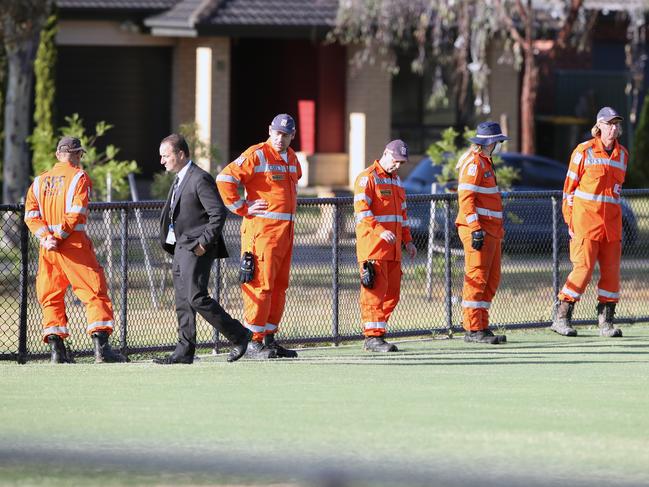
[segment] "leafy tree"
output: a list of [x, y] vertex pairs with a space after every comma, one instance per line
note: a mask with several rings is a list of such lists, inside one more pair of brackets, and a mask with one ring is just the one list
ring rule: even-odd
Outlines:
[[33, 82], [33, 64], [39, 42], [40, 33], [47, 19], [52, 4], [52, 0], [3, 0], [0, 10], [0, 37], [3, 41], [7, 60], [7, 85], [4, 112], [4, 128], [3, 203], [16, 203], [23, 198], [29, 182], [29, 155], [27, 139], [29, 131]]
[[106, 146], [105, 150], [101, 150], [96, 146], [98, 139], [105, 135], [113, 126], [103, 121], [96, 124], [93, 134], [87, 134], [82, 120], [77, 113], [64, 118], [68, 124], [58, 129], [58, 134], [48, 134], [44, 132], [35, 133], [29, 138], [33, 147], [49, 148], [50, 158], [34, 161], [34, 172], [39, 174], [51, 168], [56, 162], [54, 155], [58, 138], [65, 136], [71, 136], [78, 137], [87, 152], [81, 162], [82, 167], [89, 175], [93, 184], [94, 198], [106, 201], [107, 197], [106, 177], [110, 173], [112, 181], [112, 194], [118, 199], [123, 199], [129, 195], [128, 173], [139, 173], [136, 161], [117, 160], [119, 149], [113, 145]]
[[[464, 144], [458, 147], [457, 142], [459, 134], [453, 127], [449, 127], [442, 134], [442, 138], [429, 146], [427, 153], [431, 159], [433, 165], [441, 165], [442, 171], [436, 178], [441, 185], [458, 181], [457, 163], [462, 156], [469, 148], [471, 144], [469, 138], [475, 136], [476, 131], [465, 128], [462, 138]], [[519, 171], [509, 166], [504, 165], [501, 157], [495, 154], [492, 158], [499, 187], [506, 190], [511, 188], [512, 183], [519, 178]]]
[[[492, 0], [488, 2], [467, 0], [340, 0], [336, 26], [330, 37], [345, 44], [355, 44], [361, 47], [355, 58], [356, 65], [375, 61], [375, 53], [391, 55], [387, 68], [393, 71], [397, 70], [394, 53], [398, 49], [416, 53], [411, 64], [413, 71], [421, 74], [426, 61], [438, 66], [433, 71], [431, 100], [439, 102], [445, 100], [449, 91], [456, 97], [458, 107], [466, 107], [466, 98], [473, 92], [475, 110], [485, 116], [491, 111], [488, 93], [489, 62], [486, 48], [492, 41], [503, 41], [505, 48], [499, 62], [510, 62], [523, 71], [523, 77], [520, 101], [522, 152], [534, 153], [534, 112], [539, 80], [538, 58], [541, 54], [537, 40], [546, 40], [553, 43], [548, 55], [552, 58], [568, 46], [570, 39], [577, 39], [579, 34], [588, 34], [590, 23], [597, 12], [593, 11], [587, 16], [581, 0], [548, 0], [542, 4], [528, 0]], [[440, 65], [453, 65], [453, 77], [443, 80]], [[470, 114], [460, 113], [460, 126], [470, 122]]]
[[54, 130], [53, 109], [56, 90], [55, 83], [55, 69], [57, 58], [57, 50], [55, 44], [55, 38], [57, 31], [57, 17], [53, 14], [48, 17], [47, 22], [41, 34], [37, 55], [34, 64], [35, 81], [34, 114], [34, 132], [29, 138], [32, 151], [32, 161], [34, 168], [39, 168], [47, 167], [51, 164], [52, 158], [51, 142], [54, 138]]
[[[215, 168], [213, 172], [219, 172], [222, 168], [222, 158], [217, 144], [207, 144], [198, 136], [198, 125], [194, 122], [189, 122], [180, 125], [178, 133], [184, 136], [188, 144], [190, 152], [190, 159], [194, 161], [202, 159], [208, 159], [212, 162], [211, 166]], [[175, 174], [164, 171], [154, 174], [153, 180], [150, 191], [153, 198], [158, 199], [166, 199], [169, 190], [173, 182]]]
[[645, 94], [643, 106], [638, 123], [636, 127], [633, 149], [630, 155], [630, 162], [628, 168], [629, 175], [628, 176], [629, 185], [633, 187], [645, 187], [649, 186], [649, 94]]

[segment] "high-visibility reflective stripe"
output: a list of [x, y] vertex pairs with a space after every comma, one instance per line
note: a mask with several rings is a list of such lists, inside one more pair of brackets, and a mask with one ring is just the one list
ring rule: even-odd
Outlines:
[[564, 191], [563, 195], [563, 199], [567, 200], [568, 207], [569, 206], [573, 206], [574, 194], [566, 193]]
[[265, 155], [261, 149], [259, 149], [255, 151], [255, 153], [257, 156], [261, 164], [266, 164], [267, 162]]
[[502, 219], [503, 217], [502, 212], [498, 211], [495, 211], [479, 207], [476, 207], [476, 212], [477, 210], [478, 215], [487, 216], [494, 218]]
[[505, 135], [501, 132], [501, 133], [489, 135], [484, 135], [476, 134], [475, 137], [478, 138], [489, 138], [503, 136]]
[[485, 309], [489, 309], [491, 304], [490, 302], [478, 301], [467, 301], [463, 300], [461, 304], [462, 307], [467, 308]]
[[43, 234], [49, 230], [47, 226], [45, 225], [44, 225], [35, 232], [35, 236], [38, 237], [39, 237]]
[[[57, 225], [50, 225], [48, 228], [51, 233], [59, 233], [62, 238], [67, 238], [70, 234], [61, 230], [62, 226], [63, 225], [59, 224]], [[73, 231], [85, 231], [87, 225], [83, 224], [77, 224], [73, 229]]]
[[369, 205], [367, 206], [371, 205], [372, 201], [372, 199], [368, 196], [364, 194], [356, 194], [354, 198], [354, 202], [360, 201], [364, 201]]
[[267, 164], [262, 164], [254, 167], [254, 173], [271, 172], [280, 172], [287, 173], [285, 172], [296, 173], [297, 171], [297, 166], [290, 166]]
[[384, 322], [380, 321], [381, 322], [365, 322], [364, 325], [364, 329], [368, 330], [373, 329], [385, 329], [387, 324], [388, 323]]
[[40, 211], [29, 211], [25, 213], [25, 219], [32, 218], [39, 218], [41, 215]]
[[592, 148], [587, 151], [587, 158], [584, 165], [603, 165], [617, 168], [626, 171], [626, 168], [624, 162], [624, 154], [622, 151], [621, 157], [621, 161], [617, 161], [606, 158], [600, 158], [594, 157], [594, 154]]
[[379, 222], [393, 222], [402, 223], [403, 219], [402, 215], [378, 215], [380, 216], [375, 216], [375, 219]]
[[620, 204], [620, 199], [613, 197], [599, 194], [595, 194], [587, 193], [577, 189], [574, 194], [575, 197], [585, 200], [591, 201], [608, 203], [615, 204]]
[[40, 200], [40, 176], [36, 176], [38, 177], [35, 177], [33, 182], [32, 189], [34, 195], [40, 211], [41, 211], [42, 214], [42, 206]]
[[579, 182], [580, 179], [578, 175], [574, 172], [570, 170], [568, 170], [567, 173], [567, 177], [572, 179], [576, 182]]
[[581, 152], [577, 152], [574, 156], [572, 160], [572, 163], [576, 165], [579, 165], [583, 157], [583, 155]]
[[374, 177], [375, 183], [375, 184], [392, 185], [400, 187], [402, 186], [399, 178], [384, 178]]
[[265, 331], [276, 331], [278, 327], [276, 324], [268, 323], [266, 323], [265, 327]]
[[467, 223], [471, 223], [478, 220], [478, 215], [474, 213], [467, 216], [466, 217], [466, 221]]
[[113, 321], [97, 321], [92, 323], [87, 326], [87, 331], [92, 331], [93, 329], [100, 328], [105, 328], [107, 327], [112, 329], [113, 327]]
[[46, 336], [53, 334], [63, 334], [68, 335], [69, 331], [67, 327], [65, 326], [54, 326], [52, 327], [44, 328], [43, 331], [43, 335]]
[[263, 333], [265, 330], [265, 326], [260, 326], [248, 323], [248, 322], [244, 320], [243, 322], [243, 326], [248, 329], [256, 333]]
[[485, 194], [496, 194], [500, 192], [498, 186], [491, 187], [487, 188], [475, 185], [464, 183], [458, 185], [458, 191], [467, 191], [480, 193]]
[[561, 291], [561, 293], [572, 297], [576, 299], [579, 299], [581, 295], [581, 293], [576, 293], [578, 292], [573, 291], [566, 286], [564, 286]]
[[[71, 213], [73, 208], [73, 202], [74, 196], [76, 189], [77, 184], [78, 185], [79, 181], [84, 174], [83, 172], [79, 171], [74, 176], [69, 186], [66, 194], [65, 211], [67, 213]], [[74, 213], [79, 213], [79, 211], [74, 211]], [[75, 208], [80, 208], [79, 206]]]
[[288, 213], [270, 212], [266, 212], [262, 214], [254, 215], [257, 217], [269, 219], [280, 220], [290, 221], [294, 220], [295, 216], [294, 214]]
[[372, 211], [370, 210], [365, 210], [367, 211], [363, 211], [356, 213], [355, 217], [357, 225], [363, 219], [367, 217], [373, 217], [374, 215]]
[[403, 220], [402, 222], [402, 226], [405, 227], [410, 227], [410, 223], [406, 220]]
[[234, 211], [240, 208], [244, 205], [245, 201], [242, 199], [240, 199], [231, 204], [225, 205], [229, 210]]
[[225, 182], [232, 183], [238, 185], [240, 184], [240, 181], [236, 178], [232, 176], [228, 175], [219, 174], [216, 179], [217, 182]]
[[615, 299], [619, 299], [619, 293], [617, 292], [611, 292], [598, 288], [598, 295], [604, 297]]
[[68, 213], [75, 213], [82, 214], [86, 214], [88, 210], [86, 207], [75, 205], [76, 206], [72, 206], [69, 210]]

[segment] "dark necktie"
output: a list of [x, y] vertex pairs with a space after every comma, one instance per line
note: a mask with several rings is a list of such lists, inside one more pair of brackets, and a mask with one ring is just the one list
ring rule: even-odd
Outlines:
[[178, 188], [179, 180], [179, 176], [178, 178], [177, 174], [174, 180], [172, 191], [170, 203], [170, 208], [173, 208], [176, 196], [176, 192]]

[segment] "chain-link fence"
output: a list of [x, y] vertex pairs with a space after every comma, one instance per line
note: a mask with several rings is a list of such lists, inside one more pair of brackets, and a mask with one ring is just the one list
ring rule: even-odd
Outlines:
[[[163, 202], [92, 203], [87, 230], [106, 274], [115, 313], [114, 345], [129, 353], [172, 349], [177, 339], [170, 257], [159, 246], [159, 215]], [[361, 321], [358, 301], [360, 285], [356, 261], [352, 197], [338, 198], [305, 198], [299, 199], [290, 287], [279, 337], [286, 343], [332, 343], [361, 338]], [[561, 192], [516, 192], [503, 194], [506, 232], [502, 264], [502, 280], [490, 312], [493, 326], [516, 327], [548, 326], [556, 294], [571, 269], [568, 253], [568, 234], [561, 215]], [[458, 198], [453, 194], [408, 196], [408, 214], [419, 255], [412, 262], [404, 255], [401, 300], [391, 318], [388, 329], [389, 336], [413, 336], [460, 330], [463, 253], [454, 225]], [[2, 237], [0, 244], [0, 359], [24, 360], [48, 355], [41, 336], [41, 311], [36, 299], [34, 284], [38, 261], [38, 245], [23, 223], [23, 207], [18, 205], [1, 205]], [[649, 267], [649, 190], [628, 190], [623, 193], [624, 240], [622, 266], [621, 299], [617, 312], [618, 323], [649, 321], [649, 287], [646, 283]], [[211, 294], [235, 317], [242, 320], [242, 298], [237, 279], [240, 244], [240, 218], [229, 217], [223, 232], [231, 257], [214, 263]], [[77, 355], [90, 353], [93, 345], [85, 332], [85, 310], [70, 290], [65, 300], [71, 335], [67, 342]], [[574, 315], [576, 324], [595, 323], [596, 286], [591, 283]], [[198, 346], [219, 348], [222, 344], [209, 324], [198, 318]], [[597, 270], [592, 281], [598, 282]]]

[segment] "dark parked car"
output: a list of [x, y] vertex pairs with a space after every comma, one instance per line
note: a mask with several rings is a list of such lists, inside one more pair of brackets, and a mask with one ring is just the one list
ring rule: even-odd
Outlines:
[[[506, 234], [504, 243], [507, 248], [519, 248], [529, 251], [550, 251], [552, 238], [552, 201], [547, 197], [518, 199], [514, 198], [503, 198], [504, 225]], [[505, 164], [519, 170], [519, 179], [513, 183], [512, 193], [519, 191], [541, 191], [562, 190], [567, 170], [566, 165], [554, 160], [539, 156], [533, 156], [517, 153], [503, 153], [501, 156]], [[406, 194], [431, 194], [433, 185], [441, 171], [441, 167], [432, 165], [430, 158], [423, 158], [403, 182]], [[422, 245], [427, 241], [430, 225], [430, 204], [418, 202], [407, 205], [411, 230], [416, 241]], [[624, 246], [634, 245], [638, 235], [638, 227], [634, 213], [626, 201], [622, 199], [623, 235]], [[443, 243], [444, 215], [439, 203], [435, 212], [434, 235], [437, 244]], [[452, 244], [455, 248], [460, 246], [454, 226], [454, 222], [457, 215], [457, 205], [453, 203], [451, 207], [452, 227]], [[563, 220], [563, 215], [559, 214], [559, 235], [562, 242], [568, 242], [568, 232]], [[444, 185], [438, 184], [436, 192], [456, 191], [456, 183], [449, 183]], [[559, 199], [558, 204], [560, 213], [561, 203]]]

